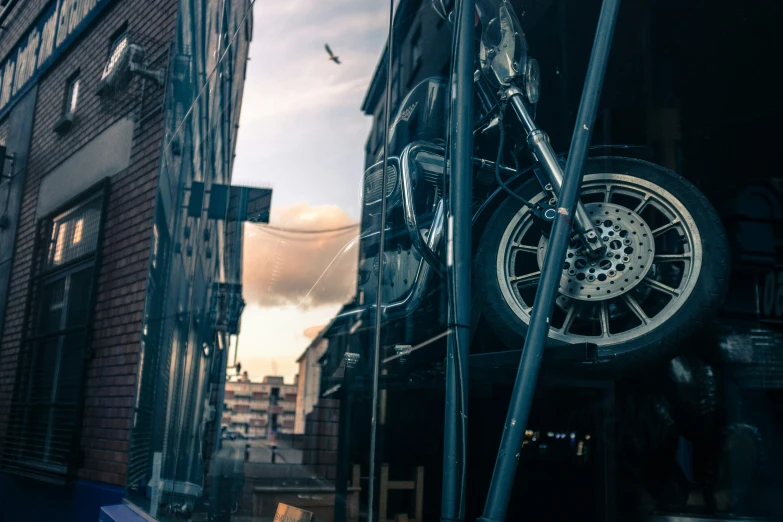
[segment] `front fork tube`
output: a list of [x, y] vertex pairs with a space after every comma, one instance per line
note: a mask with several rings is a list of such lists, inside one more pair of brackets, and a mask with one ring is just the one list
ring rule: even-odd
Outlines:
[[[547, 134], [536, 126], [522, 99], [522, 91], [516, 87], [512, 86], [506, 90], [506, 95], [526, 132], [528, 145], [534, 153], [540, 163], [550, 182], [552, 189], [556, 196], [559, 196], [563, 181], [564, 173], [556, 154], [551, 145]], [[592, 253], [600, 253], [604, 246], [601, 238], [596, 232], [583, 203], [579, 200], [577, 204], [575, 220], [576, 231], [581, 235], [584, 246]]]

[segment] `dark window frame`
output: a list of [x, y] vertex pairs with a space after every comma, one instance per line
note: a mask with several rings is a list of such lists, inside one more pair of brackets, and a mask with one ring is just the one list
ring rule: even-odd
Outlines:
[[81, 85], [80, 70], [77, 70], [66, 79], [61, 113], [61, 117], [55, 125], [54, 130], [59, 133], [63, 133], [67, 131], [73, 126], [75, 113], [78, 108]]
[[[62, 112], [62, 116], [74, 115], [79, 105], [79, 98], [81, 86], [80, 70], [77, 70], [68, 77], [66, 81]], [[73, 100], [74, 96], [74, 89], [75, 91], [75, 101]]]
[[[24, 323], [11, 406], [9, 428], [17, 433], [16, 441], [7, 439], [2, 449], [2, 467], [3, 471], [49, 482], [66, 483], [75, 477], [75, 470], [81, 461], [80, 439], [84, 405], [84, 386], [92, 353], [91, 340], [109, 194], [109, 182], [107, 177], [37, 221], [30, 281], [28, 286], [24, 317]], [[100, 211], [94, 251], [67, 260], [58, 266], [48, 266], [49, 251], [54, 235], [53, 230], [57, 220], [85, 208], [94, 203]], [[62, 280], [65, 287], [72, 283], [73, 277], [90, 269], [88, 288], [82, 293], [85, 298], [83, 323], [74, 327], [67, 327], [67, 317], [60, 318], [60, 328], [46, 331], [41, 324], [45, 290]], [[31, 400], [34, 367], [37, 357], [43, 353], [45, 343], [53, 341], [57, 343], [51, 389], [53, 400], [46, 404], [34, 404]], [[81, 356], [76, 365], [80, 374], [76, 377], [72, 400], [64, 403], [57, 400], [59, 379], [67, 375], [61, 366], [65, 358], [66, 337], [77, 340], [76, 348]], [[31, 441], [36, 428], [31, 428], [30, 421], [35, 407], [49, 408], [48, 420], [45, 424], [44, 444], [39, 456], [31, 455], [39, 450]], [[73, 422], [63, 435], [54, 436], [55, 415], [64, 411], [73, 415]], [[51, 447], [59, 443], [59, 458], [53, 457]], [[62, 301], [65, 308], [68, 297], [64, 292]]]

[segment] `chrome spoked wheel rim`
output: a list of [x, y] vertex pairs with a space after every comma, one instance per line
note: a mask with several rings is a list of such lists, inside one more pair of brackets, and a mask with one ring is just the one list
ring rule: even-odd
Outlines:
[[[584, 176], [581, 198], [608, 248], [602, 259], [589, 259], [582, 251], [578, 241], [571, 241], [561, 277], [559, 293], [550, 325], [550, 338], [567, 343], [591, 343], [600, 346], [628, 342], [650, 333], [674, 315], [687, 300], [696, 285], [702, 265], [703, 253], [701, 237], [693, 217], [683, 203], [668, 191], [643, 179], [623, 174], [601, 173]], [[540, 278], [548, 240], [528, 207], [522, 207], [508, 223], [500, 242], [497, 258], [497, 278], [505, 301], [525, 324], [529, 324], [532, 305]], [[529, 199], [534, 203], [545, 201], [549, 196], [542, 191]]]

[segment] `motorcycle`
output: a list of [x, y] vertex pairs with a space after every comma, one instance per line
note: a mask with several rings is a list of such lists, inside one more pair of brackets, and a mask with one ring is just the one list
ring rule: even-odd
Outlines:
[[[551, 319], [547, 353], [556, 354], [574, 345], [589, 357], [553, 357], [563, 369], [615, 378], [673, 358], [692, 335], [714, 318], [723, 301], [729, 273], [729, 251], [725, 232], [714, 208], [694, 185], [672, 171], [646, 161], [625, 157], [602, 156], [588, 158], [555, 308]], [[521, 24], [508, 0], [476, 0], [477, 64], [474, 81], [477, 112], [474, 135], [478, 143], [493, 143], [498, 153], [494, 159], [474, 158], [474, 299], [491, 328], [511, 348], [523, 347], [563, 178], [565, 155], [555, 153], [546, 133], [536, 125], [535, 112], [539, 97], [539, 64], [530, 56]], [[420, 310], [426, 296], [432, 293], [434, 279], [443, 274], [447, 253], [443, 247], [447, 166], [448, 79], [431, 77], [416, 85], [403, 99], [389, 126], [386, 164], [381, 154], [363, 177], [363, 209], [358, 288], [366, 303], [375, 303], [379, 276], [383, 278], [383, 320], [406, 317]], [[386, 241], [381, 262], [379, 240], [382, 198], [387, 204]], [[451, 21], [451, 14], [442, 0], [432, 1], [439, 16]], [[384, 164], [387, 168], [386, 185], [382, 186]]]

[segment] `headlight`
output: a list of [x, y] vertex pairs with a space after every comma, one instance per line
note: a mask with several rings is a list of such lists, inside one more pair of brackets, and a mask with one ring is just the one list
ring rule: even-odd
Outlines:
[[538, 101], [540, 96], [540, 69], [537, 60], [533, 58], [528, 58], [525, 65], [524, 78], [525, 92], [528, 102], [535, 105]]
[[[383, 161], [380, 161], [368, 169], [365, 173], [363, 181], [363, 197], [364, 205], [367, 206], [380, 203], [383, 197], [384, 190], [382, 189], [383, 173]], [[394, 158], [389, 158], [388, 168], [387, 169], [385, 197], [388, 198], [394, 191], [397, 186], [398, 180], [398, 161]]]

